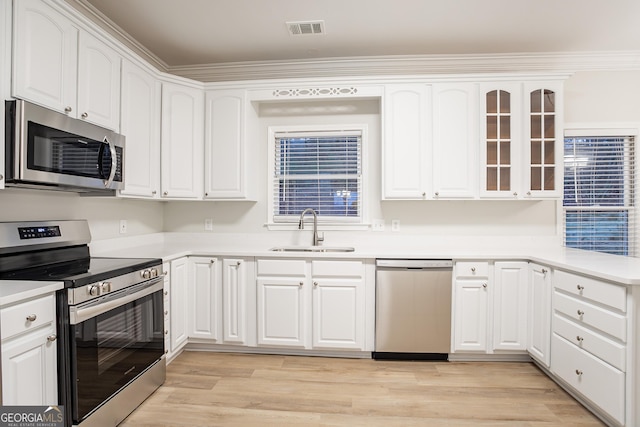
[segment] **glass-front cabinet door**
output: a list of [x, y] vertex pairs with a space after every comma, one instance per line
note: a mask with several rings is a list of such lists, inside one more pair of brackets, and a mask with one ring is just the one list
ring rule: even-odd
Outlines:
[[533, 198], [558, 197], [562, 191], [562, 177], [563, 169], [561, 148], [562, 150], [562, 87], [560, 82], [541, 82], [539, 83], [526, 83], [525, 88], [525, 105], [527, 109], [526, 114], [528, 118], [525, 133], [527, 144], [526, 156], [528, 168], [525, 178], [527, 182], [527, 196]]
[[522, 83], [491, 83], [482, 85], [481, 98], [482, 117], [481, 122], [481, 159], [482, 163], [481, 176], [481, 196], [487, 198], [519, 198], [521, 185], [520, 180], [521, 168], [519, 164], [520, 157], [519, 153], [521, 141], [522, 93]]

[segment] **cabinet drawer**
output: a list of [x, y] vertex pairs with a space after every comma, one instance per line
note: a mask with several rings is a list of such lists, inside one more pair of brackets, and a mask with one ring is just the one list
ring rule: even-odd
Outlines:
[[624, 372], [626, 369], [626, 346], [613, 341], [579, 325], [574, 322], [556, 314], [555, 313], [553, 321], [553, 332], [561, 336], [572, 343]]
[[363, 277], [364, 271], [362, 261], [339, 261], [315, 260], [311, 263], [312, 275], [316, 277]]
[[489, 263], [481, 261], [466, 261], [462, 262], [455, 262], [455, 274], [458, 278], [460, 276], [481, 277], [488, 277], [489, 271]]
[[625, 374], [584, 351], [554, 333], [552, 339], [551, 368], [554, 373], [582, 395], [606, 412], [620, 424], [624, 424], [625, 418]]
[[569, 273], [562, 271], [556, 271], [554, 278], [554, 286], [568, 293], [588, 299], [611, 307], [626, 313], [626, 287], [613, 284], [582, 276]]
[[55, 318], [55, 303], [53, 294], [38, 298], [26, 301], [0, 309], [0, 316], [2, 339], [6, 339], [23, 332], [37, 328], [40, 326], [53, 322]]
[[257, 275], [288, 276], [306, 276], [306, 260], [298, 260], [268, 259], [257, 260]]
[[591, 304], [583, 300], [577, 299], [558, 292], [554, 290], [553, 297], [553, 309], [573, 319], [580, 325], [588, 325], [621, 340], [626, 343], [626, 327], [627, 321], [626, 316], [621, 315]]

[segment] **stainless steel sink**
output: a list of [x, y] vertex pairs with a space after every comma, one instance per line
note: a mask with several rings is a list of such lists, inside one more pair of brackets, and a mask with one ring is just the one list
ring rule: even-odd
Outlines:
[[352, 247], [340, 247], [318, 246], [283, 246], [279, 247], [274, 247], [270, 249], [270, 251], [283, 252], [353, 252], [355, 249]]

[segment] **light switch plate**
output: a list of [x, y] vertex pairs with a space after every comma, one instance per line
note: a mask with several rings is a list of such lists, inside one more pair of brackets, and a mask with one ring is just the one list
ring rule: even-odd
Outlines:
[[119, 230], [120, 234], [126, 234], [127, 232], [127, 220], [120, 220]]
[[211, 218], [206, 218], [204, 222], [204, 227], [205, 231], [213, 231], [213, 219]]
[[391, 225], [391, 230], [394, 232], [399, 232], [400, 230], [400, 220], [392, 220]]

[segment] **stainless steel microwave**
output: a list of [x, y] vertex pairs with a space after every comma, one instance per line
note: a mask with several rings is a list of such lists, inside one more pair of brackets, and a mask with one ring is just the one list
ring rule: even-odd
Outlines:
[[80, 192], [107, 191], [114, 192], [124, 186], [124, 136], [84, 121], [20, 100], [5, 101], [5, 163], [6, 185], [34, 188], [45, 188]]

